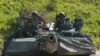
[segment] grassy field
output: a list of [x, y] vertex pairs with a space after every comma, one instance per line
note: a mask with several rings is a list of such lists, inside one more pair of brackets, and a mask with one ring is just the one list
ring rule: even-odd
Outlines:
[[79, 17], [83, 19], [84, 21], [84, 26], [82, 30], [82, 32], [89, 34], [90, 34], [94, 41], [95, 46], [98, 48], [100, 48], [100, 43], [99, 45], [100, 39], [100, 18], [99, 20], [100, 16], [100, 0], [23, 0], [25, 1], [21, 0], [0, 0], [0, 42], [1, 40], [0, 45], [1, 46], [3, 45], [1, 44], [3, 40], [1, 39], [4, 39], [16, 30], [18, 27], [16, 20], [17, 17], [24, 15], [24, 16], [32, 14], [30, 13], [34, 11], [38, 11], [38, 12], [47, 22], [54, 21], [55, 19], [56, 14], [58, 14], [58, 13], [63, 11], [64, 13], [65, 11], [66, 17], [68, 17], [73, 21], [75, 17]]

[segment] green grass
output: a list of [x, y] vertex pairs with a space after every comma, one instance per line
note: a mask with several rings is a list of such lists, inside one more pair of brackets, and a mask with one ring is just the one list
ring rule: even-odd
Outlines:
[[[99, 20], [100, 16], [100, 0], [23, 0], [25, 1], [21, 0], [0, 0], [0, 37], [2, 40], [2, 38], [4, 39], [16, 30], [18, 25], [17, 26], [15, 19], [16, 21], [16, 17], [18, 17], [22, 15], [30, 15], [32, 11], [38, 11], [40, 15], [42, 15], [47, 22], [52, 21], [56, 20], [55, 19], [56, 14], [58, 14], [60, 12], [64, 11], [66, 15], [66, 17], [72, 18], [71, 19], [72, 21], [75, 17], [79, 17], [83, 19], [84, 21], [84, 26], [82, 30], [82, 32], [87, 33], [91, 35], [93, 37], [95, 46], [100, 46], [100, 45], [96, 44], [99, 43], [100, 39], [99, 40], [100, 36], [100, 18]], [[97, 40], [99, 41], [96, 41]]]

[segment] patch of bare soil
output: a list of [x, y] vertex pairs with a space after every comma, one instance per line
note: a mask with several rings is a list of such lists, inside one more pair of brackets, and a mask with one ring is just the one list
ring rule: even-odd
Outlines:
[[95, 56], [100, 56], [100, 51], [96, 51], [96, 52]]

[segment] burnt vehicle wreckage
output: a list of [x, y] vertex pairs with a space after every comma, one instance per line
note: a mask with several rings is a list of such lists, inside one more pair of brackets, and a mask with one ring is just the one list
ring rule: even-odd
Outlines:
[[[28, 25], [29, 24], [33, 23], [32, 24], [34, 23], [34, 22], [29, 23], [29, 22], [26, 23], [24, 23], [19, 30], [8, 38], [5, 42], [3, 51], [3, 55], [1, 56], [24, 56], [22, 55], [26, 56], [41, 55], [47, 55], [45, 54], [54, 55], [86, 55], [88, 56], [95, 53], [94, 47], [91, 37], [89, 35], [81, 33], [81, 32], [69, 30], [64, 30], [59, 32], [53, 31], [46, 31], [48, 30], [40, 32], [39, 29], [39, 27], [36, 27], [33, 25]], [[36, 24], [35, 25], [40, 26], [36, 21], [35, 21]], [[26, 24], [26, 25], [23, 25]]]

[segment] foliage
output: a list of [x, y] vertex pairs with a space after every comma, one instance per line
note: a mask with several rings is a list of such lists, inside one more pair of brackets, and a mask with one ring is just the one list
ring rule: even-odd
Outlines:
[[[94, 40], [98, 39], [100, 42], [100, 18], [99, 20], [100, 16], [100, 0], [0, 0], [0, 38], [3, 38], [8, 36], [15, 31], [18, 27], [17, 28], [18, 24], [16, 22], [16, 18], [23, 15], [31, 15], [31, 12], [36, 11], [38, 11], [41, 16], [44, 17], [44, 18], [47, 22], [52, 21], [56, 20], [55, 19], [56, 14], [58, 14], [60, 12], [64, 11], [66, 15], [66, 17], [72, 18], [71, 19], [72, 21], [75, 17], [79, 17], [83, 19], [84, 21], [84, 26], [82, 30], [82, 32], [87, 33], [88, 33], [93, 37], [98, 37], [96, 38], [97, 39], [93, 38]], [[95, 44], [98, 43], [94, 41]], [[98, 45], [100, 45], [99, 43]]]
[[93, 42], [95, 45], [96, 49], [100, 49], [100, 38], [92, 38], [94, 39]]

